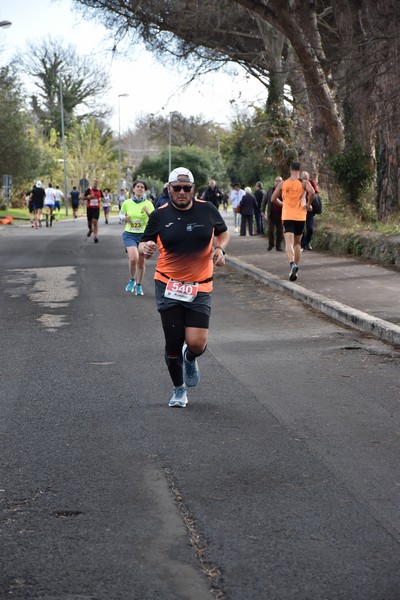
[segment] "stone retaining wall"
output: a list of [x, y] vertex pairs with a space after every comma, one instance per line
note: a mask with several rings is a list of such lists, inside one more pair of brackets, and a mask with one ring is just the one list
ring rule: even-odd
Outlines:
[[337, 255], [349, 255], [376, 262], [386, 267], [391, 267], [400, 270], [400, 235], [384, 235], [373, 232], [351, 233], [321, 224], [314, 229], [312, 244], [315, 250], [325, 250]]

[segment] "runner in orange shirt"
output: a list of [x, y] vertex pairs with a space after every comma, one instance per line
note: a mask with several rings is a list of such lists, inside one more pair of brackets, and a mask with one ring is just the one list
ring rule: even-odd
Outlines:
[[[306, 219], [307, 212], [314, 196], [314, 189], [308, 181], [300, 179], [301, 166], [299, 162], [293, 162], [290, 167], [290, 177], [278, 185], [272, 195], [271, 202], [275, 202], [282, 206], [282, 218], [286, 252], [290, 266], [289, 281], [296, 281], [301, 255], [301, 240]], [[282, 194], [282, 202], [278, 197]], [[306, 192], [308, 193], [306, 200]]]
[[181, 167], [172, 171], [169, 176], [168, 190], [170, 201], [151, 213], [139, 247], [139, 252], [149, 259], [154, 254], [158, 244], [159, 254], [155, 274], [155, 288], [157, 308], [160, 313], [165, 337], [165, 359], [174, 388], [172, 397], [169, 402], [169, 407], [185, 407], [187, 403], [186, 387], [194, 387], [199, 383], [200, 375], [196, 359], [203, 354], [207, 345], [213, 274], [213, 267], [225, 265], [225, 249], [229, 241], [229, 231], [220, 213], [211, 202], [194, 199], [194, 177], [188, 169]]

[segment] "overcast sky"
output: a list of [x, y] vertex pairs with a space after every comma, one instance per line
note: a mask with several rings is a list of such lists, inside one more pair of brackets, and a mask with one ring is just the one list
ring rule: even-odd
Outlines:
[[72, 0], [0, 0], [0, 20], [9, 20], [13, 25], [7, 29], [0, 29], [0, 63], [4, 64], [19, 50], [25, 50], [29, 40], [35, 43], [43, 39], [57, 38], [60, 42], [76, 46], [78, 54], [91, 54], [96, 61], [105, 67], [104, 81], [98, 83], [104, 88], [104, 99], [115, 110], [110, 124], [114, 131], [118, 131], [118, 94], [128, 93], [129, 97], [120, 98], [121, 132], [133, 126], [137, 118], [149, 113], [166, 115], [171, 111], [178, 111], [186, 116], [201, 115], [205, 118], [223, 124], [229, 123], [234, 117], [238, 109], [242, 110], [250, 102], [261, 103], [265, 96], [265, 90], [256, 80], [245, 78], [244, 74], [235, 77], [222, 73], [207, 75], [184, 90], [180, 89], [185, 77], [180, 73], [168, 71], [150, 54], [142, 48], [138, 48], [127, 58], [112, 59], [109, 49], [112, 44], [112, 38], [107, 30], [91, 21], [84, 21], [78, 13], [72, 11]]

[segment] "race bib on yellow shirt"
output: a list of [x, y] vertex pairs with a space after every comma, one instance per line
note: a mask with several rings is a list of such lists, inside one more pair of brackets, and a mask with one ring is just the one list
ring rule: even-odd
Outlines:
[[134, 230], [140, 229], [143, 225], [142, 221], [140, 220], [134, 220], [136, 221], [132, 221], [129, 223], [131, 231], [134, 232], [136, 231]]

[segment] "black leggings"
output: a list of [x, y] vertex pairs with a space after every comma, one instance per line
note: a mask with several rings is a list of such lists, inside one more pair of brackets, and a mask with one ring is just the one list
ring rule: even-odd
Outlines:
[[175, 306], [160, 312], [165, 338], [165, 360], [174, 386], [179, 386], [183, 385], [183, 369], [182, 348], [185, 341], [185, 327], [204, 328], [208, 329], [209, 325], [209, 315], [180, 306]]

